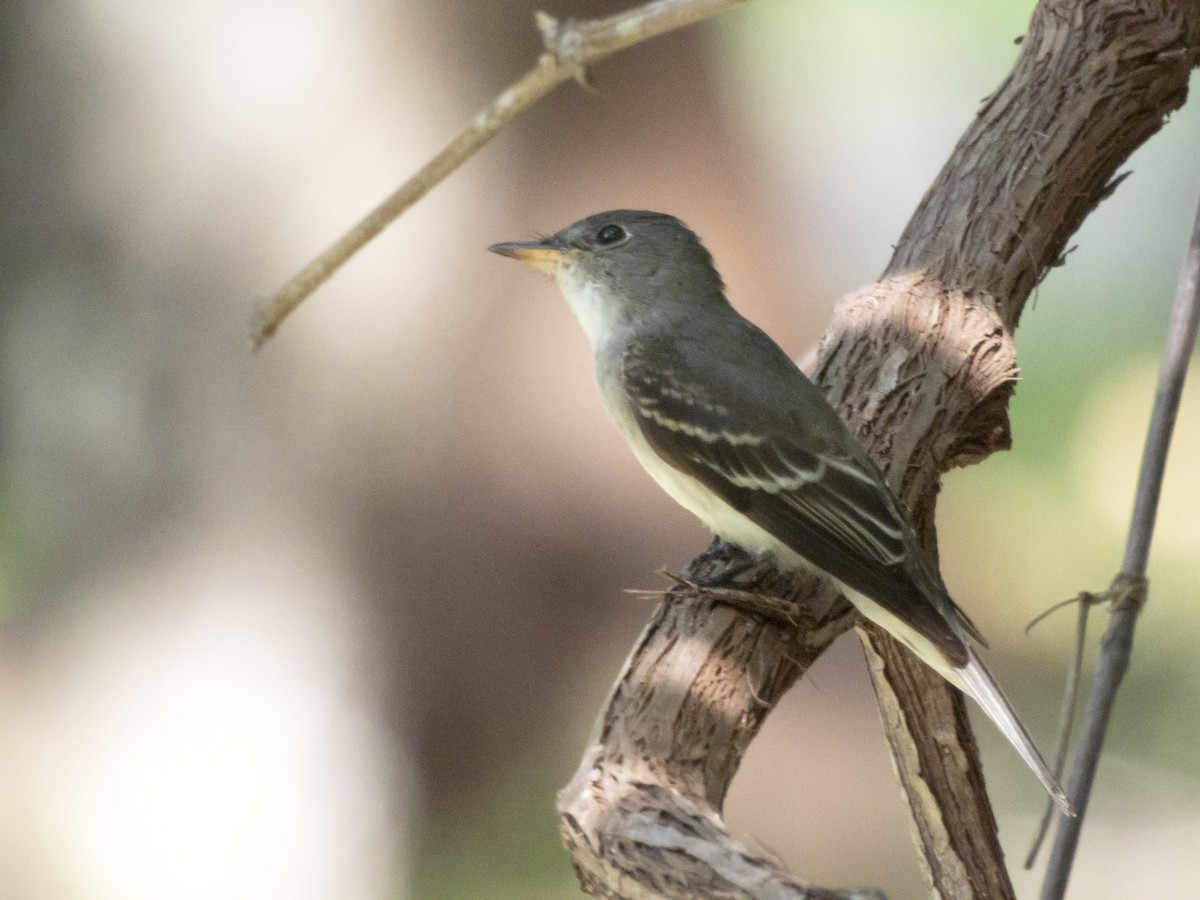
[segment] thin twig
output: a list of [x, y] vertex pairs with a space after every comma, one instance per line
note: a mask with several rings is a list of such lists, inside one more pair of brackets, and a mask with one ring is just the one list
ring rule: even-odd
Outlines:
[[1041, 894], [1042, 900], [1059, 900], [1065, 893], [1117, 689], [1128, 665], [1136, 619], [1145, 599], [1145, 573], [1168, 451], [1189, 362], [1200, 322], [1200, 212], [1198, 208], [1185, 262], [1182, 266], [1136, 492], [1133, 513], [1122, 569], [1110, 588], [1113, 610], [1104, 638], [1084, 725], [1084, 733], [1069, 788], [1070, 797], [1079, 814], [1074, 818], [1061, 818]]
[[1073, 597], [1055, 603], [1037, 615], [1025, 625], [1024, 632], [1027, 635], [1039, 624], [1053, 614], [1066, 607], [1075, 604], [1095, 605], [1103, 600], [1103, 595], [1099, 596], [1092, 593], [1084, 591]]
[[356, 252], [486, 144], [521, 113], [563, 81], [574, 79], [588, 85], [588, 66], [622, 49], [712, 16], [745, 0], [655, 0], [646, 4], [603, 19], [560, 22], [541, 12], [536, 20], [546, 48], [535, 66], [477, 114], [464, 130], [390, 196], [294, 276], [272, 296], [257, 300], [248, 325], [255, 350], [273, 334], [285, 318]]
[[[1060, 710], [1054, 761], [1052, 770], [1056, 780], [1061, 781], [1070, 745], [1071, 734], [1076, 713], [1086, 640], [1087, 620], [1090, 606], [1100, 601], [1101, 597], [1090, 592], [1082, 592], [1076, 598], [1057, 604], [1034, 619], [1025, 631], [1052, 612], [1071, 602], [1079, 602], [1076, 632], [1075, 651], [1069, 664]], [[1032, 868], [1058, 806], [1052, 798], [1047, 798], [1042, 819], [1024, 863], [1026, 869]]]

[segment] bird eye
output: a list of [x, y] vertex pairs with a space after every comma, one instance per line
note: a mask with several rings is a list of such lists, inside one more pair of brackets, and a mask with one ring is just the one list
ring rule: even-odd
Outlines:
[[609, 224], [602, 227], [596, 234], [596, 241], [602, 245], [612, 245], [621, 241], [627, 237], [627, 232], [621, 226], [613, 224]]

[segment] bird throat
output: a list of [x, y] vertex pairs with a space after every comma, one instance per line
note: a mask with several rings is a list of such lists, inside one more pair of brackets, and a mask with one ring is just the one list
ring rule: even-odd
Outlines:
[[623, 319], [621, 313], [626, 306], [619, 297], [614, 296], [612, 286], [581, 271], [579, 266], [567, 264], [561, 267], [556, 276], [557, 283], [568, 304], [582, 327], [594, 349], [602, 341], [611, 339], [617, 332], [622, 331]]

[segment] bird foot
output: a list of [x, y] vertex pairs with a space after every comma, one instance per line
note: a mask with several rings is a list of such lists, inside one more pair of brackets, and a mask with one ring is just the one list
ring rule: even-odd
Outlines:
[[741, 586], [724, 586], [728, 579], [720, 578], [711, 581], [701, 580], [691, 580], [663, 570], [659, 572], [678, 585], [701, 594], [703, 598], [771, 621], [785, 624], [794, 627], [798, 624], [795, 614], [795, 605], [789, 601]]

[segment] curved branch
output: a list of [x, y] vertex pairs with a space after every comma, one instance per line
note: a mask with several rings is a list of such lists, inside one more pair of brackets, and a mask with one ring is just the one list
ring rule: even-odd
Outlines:
[[[1085, 216], [1119, 184], [1116, 168], [1186, 99], [1187, 78], [1200, 50], [1196, 4], [1123, 0], [1055, 0], [1038, 5], [1013, 71], [985, 103], [910, 221], [885, 274], [885, 296], [865, 318], [882, 325], [883, 336], [874, 336], [876, 359], [892, 345], [904, 347], [905, 332], [925, 335], [931, 324], [913, 320], [913, 309], [977, 304], [995, 310], [994, 333], [974, 328], [978, 341], [939, 342], [922, 368], [919, 349], [907, 362], [909, 372], [924, 372], [917, 390], [927, 395], [923, 403], [863, 411], [857, 398], [877, 396], [887, 385], [862, 362], [830, 374], [831, 394], [873, 450], [888, 459], [894, 482], [920, 522], [931, 522], [938, 475], [952, 466], [972, 462], [1010, 444], [1007, 404], [1014, 380], [996, 377], [998, 365], [1016, 365], [1010, 337], [1030, 292], [1053, 265]], [[962, 815], [969, 784], [982, 784], [972, 743], [951, 748], [923, 736], [962, 732], [961, 699], [881, 635], [870, 639], [867, 651], [897, 765], [924, 852], [939, 888], [938, 867], [949, 846], [955, 849], [948, 877], [960, 861], [976, 883], [1003, 870], [984, 796], [978, 793], [974, 814]], [[964, 367], [986, 377], [947, 392], [945, 378]], [[931, 696], [953, 693], [953, 712], [931, 715]], [[915, 466], [912, 448], [927, 439], [930, 456]], [[872, 327], [854, 321], [833, 325], [843, 335]], [[909, 686], [895, 692], [884, 681]], [[973, 762], [962, 768], [960, 753]], [[893, 324], [902, 313], [909, 324]], [[993, 897], [994, 885], [980, 893]]]
[[603, 19], [559, 22], [545, 13], [536, 14], [545, 49], [535, 66], [476, 115], [466, 128], [412, 177], [271, 296], [257, 301], [250, 317], [249, 329], [254, 350], [271, 337], [289, 314], [363, 246], [479, 150], [514, 119], [558, 85], [574, 78], [586, 84], [588, 66], [625, 48], [714, 15], [745, 0], [657, 0]]
[[1166, 116], [1186, 101], [1189, 71], [1196, 65], [1198, 13], [1193, 0], [1043, 0], [1035, 11], [1013, 70], [982, 106], [908, 223], [884, 276], [919, 270], [946, 284], [984, 292], [996, 299], [1005, 326], [1014, 330], [1029, 294], [1050, 268], [1060, 264], [1066, 244], [1089, 213], [1119, 185], [1126, 175], [1114, 176], [1120, 164], [1163, 125]]
[[[1026, 300], [1083, 219], [1116, 186], [1115, 170], [1185, 99], [1188, 74], [1200, 53], [1200, 16], [1194, 3], [1145, 0], [1042, 0], [1012, 72], [983, 107], [915, 213], [881, 282], [841, 301], [822, 345], [817, 381], [889, 475], [930, 549], [934, 551], [933, 510], [940, 473], [1010, 446], [1007, 406], [1016, 375], [1012, 334]], [[559, 799], [564, 835], [585, 889], [604, 897], [792, 897], [804, 890], [774, 862], [748, 852], [719, 826], [725, 789], [771, 703], [853, 617], [827, 591], [790, 585], [800, 625], [792, 634], [775, 622], [672, 591], [643, 635], [616, 686], [582, 765]], [[962, 697], [882, 634], [869, 631], [865, 642], [890, 741], [934, 890], [944, 898], [1012, 896]], [[669, 830], [669, 842], [639, 841], [648, 821]], [[789, 587], [760, 572], [751, 584], [762, 591]], [[724, 563], [709, 550], [695, 565], [717, 569]]]
[[[760, 565], [745, 588], [792, 600], [802, 593], [812, 597], [788, 624], [769, 608], [758, 615], [712, 599], [712, 593], [681, 583], [669, 590], [633, 650], [597, 724], [581, 766], [559, 797], [562, 833], [584, 891], [606, 898], [769, 897], [779, 900], [854, 900], [881, 897], [878, 892], [863, 890], [831, 891], [808, 886], [763, 854], [729, 838], [718, 811], [743, 754], [771, 708], [835, 637], [852, 624], [855, 613], [837, 593], [814, 579], [795, 587]], [[688, 568], [690, 578], [703, 579], [726, 567], [729, 549], [717, 542]]]

